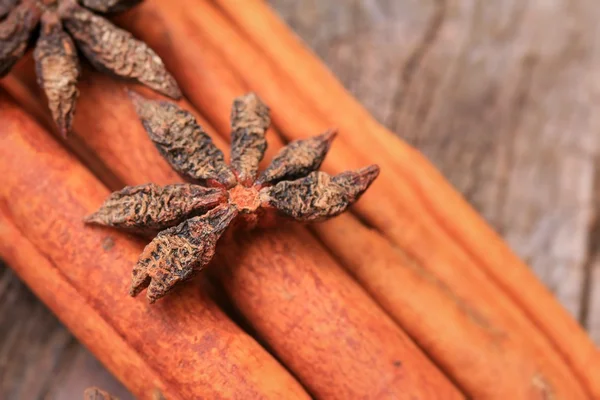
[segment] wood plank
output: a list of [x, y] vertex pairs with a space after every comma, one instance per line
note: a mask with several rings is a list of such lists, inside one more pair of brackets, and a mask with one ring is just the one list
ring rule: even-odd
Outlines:
[[344, 0], [295, 2], [290, 0], [269, 0], [271, 4], [378, 120], [424, 152], [533, 269], [569, 311], [587, 325], [596, 341], [600, 343], [600, 325], [592, 321], [600, 312], [599, 294], [600, 278], [593, 281], [589, 247], [592, 216], [599, 207], [593, 200], [592, 189], [596, 174], [600, 118], [594, 107], [600, 95], [597, 76], [600, 49], [598, 22], [600, 7], [592, 0], [557, 0], [549, 2], [462, 0]]

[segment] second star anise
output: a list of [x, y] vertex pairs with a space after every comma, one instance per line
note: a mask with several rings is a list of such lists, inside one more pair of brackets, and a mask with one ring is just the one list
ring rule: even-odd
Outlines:
[[190, 113], [169, 102], [152, 101], [132, 93], [136, 111], [150, 137], [160, 152], [176, 171], [193, 183], [174, 184], [161, 187], [149, 184], [125, 188], [112, 194], [97, 212], [87, 217], [86, 222], [116, 227], [137, 233], [150, 234], [160, 232], [146, 247], [133, 271], [131, 290], [133, 297], [146, 288], [150, 303], [165, 295], [175, 284], [191, 277], [193, 273], [205, 267], [214, 256], [216, 243], [228, 226], [236, 219], [251, 228], [270, 214], [278, 214], [303, 222], [321, 221], [338, 215], [358, 199], [378, 175], [380, 169], [375, 165], [333, 176], [317, 171], [323, 161], [335, 134], [331, 132], [303, 140], [294, 141], [281, 149], [266, 169], [258, 176], [258, 167], [267, 147], [265, 133], [270, 123], [269, 110], [253, 93], [235, 99], [231, 115], [231, 167], [224, 162], [224, 156], [198, 124]]
[[137, 81], [157, 91], [173, 98], [179, 98], [181, 93], [173, 77], [168, 73], [159, 57], [144, 43], [135, 39], [130, 33], [115, 26], [99, 14], [108, 14], [123, 11], [137, 4], [142, 0], [65, 0], [0, 0], [0, 77], [6, 75], [12, 67], [25, 53], [38, 25], [40, 27], [34, 54], [37, 78], [47, 97], [52, 116], [62, 134], [66, 135], [71, 127], [78, 93], [77, 84], [80, 74], [80, 68], [77, 49], [81, 51], [93, 66], [102, 71], [107, 71], [121, 77]]

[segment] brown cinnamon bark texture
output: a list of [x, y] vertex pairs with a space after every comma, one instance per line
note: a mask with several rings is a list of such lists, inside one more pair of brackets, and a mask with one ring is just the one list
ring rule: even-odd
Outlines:
[[[217, 261], [212, 268], [231, 299], [260, 336], [277, 355], [317, 398], [353, 398], [367, 394], [377, 397], [381, 395], [436, 397], [440, 392], [449, 398], [462, 397], [459, 393], [407, 336], [328, 255], [318, 242], [302, 229], [295, 227], [284, 230], [256, 231], [251, 233], [239, 232], [232, 240], [221, 243]], [[81, 87], [83, 98], [96, 99], [92, 104], [81, 101], [79, 111], [90, 106], [90, 114], [86, 120], [75, 119], [74, 136], [78, 136], [110, 166], [115, 175], [130, 185], [151, 182], [158, 184], [174, 183], [170, 169], [152, 174], [163, 162], [156, 149], [147, 149], [143, 157], [130, 158], [124, 155], [151, 144], [139, 121], [124, 90], [110, 80], [102, 81], [95, 77]], [[110, 109], [112, 118], [106, 119], [99, 114], [92, 115], [94, 110]], [[127, 144], [123, 138], [113, 140], [113, 135], [125, 135]], [[114, 165], [109, 162], [119, 159]]]
[[[576, 379], [537, 332], [532, 333], [533, 325], [521, 316], [514, 317], [515, 309], [499, 290], [484, 279], [470, 281], [451, 275], [450, 285], [427, 272], [430, 267], [411, 256], [407, 260], [398, 257], [392, 246], [378, 235], [374, 245], [379, 251], [371, 253], [354, 251], [358, 246], [343, 246], [340, 242], [341, 235], [336, 236], [326, 229], [329, 224], [314, 228], [324, 242], [330, 245], [350, 270], [366, 265], [374, 265], [372, 275], [359, 277], [360, 281], [385, 308], [448, 373], [466, 392], [473, 396], [486, 395], [501, 398], [508, 393], [526, 398], [533, 392], [578, 393], [583, 396]], [[369, 237], [369, 231], [363, 226], [344, 217], [340, 222], [333, 221], [335, 228], [343, 230], [346, 239], [356, 239], [359, 243], [363, 235]], [[426, 285], [419, 285], [422, 291], [399, 291], [392, 283], [410, 279], [420, 279], [419, 274], [427, 274]], [[429, 304], [436, 299], [447, 299], [445, 305], [451, 313], [431, 313]], [[219, 115], [212, 107], [217, 102], [204, 102], [203, 110], [221, 119], [221, 125], [227, 126], [227, 111]], [[231, 98], [244, 90], [239, 86], [223, 84], [220, 88], [220, 93], [230, 94]], [[380, 290], [372, 290], [378, 280], [392, 284]], [[502, 385], [498, 385], [498, 372], [511, 365], [510, 374], [505, 370], [501, 376], [504, 380]], [[414, 317], [409, 311], [420, 307], [423, 319]], [[415, 278], [414, 271], [406, 270], [407, 265], [420, 265]], [[224, 68], [212, 70], [212, 79], [219, 77]], [[455, 312], [466, 324], [456, 325]], [[217, 66], [218, 54], [212, 52], [213, 66]], [[503, 352], [496, 351], [500, 338], [503, 344]], [[455, 332], [454, 336], [440, 336], [444, 331]], [[482, 343], [482, 346], [464, 346], [464, 343]], [[509, 303], [508, 311], [497, 305]], [[210, 54], [205, 47], [203, 52], [193, 52], [202, 55]], [[275, 140], [269, 137], [271, 148], [275, 148]], [[203, 83], [204, 79], [198, 78], [193, 84]], [[537, 381], [548, 382], [544, 385], [536, 385]], [[384, 265], [393, 265], [391, 269], [385, 269]], [[485, 358], [480, 357], [485, 348]], [[489, 293], [496, 294], [497, 300]], [[220, 134], [228, 135], [226, 130]]]
[[244, 398], [309, 398], [301, 386], [265, 351], [250, 337], [241, 331], [202, 291], [198, 284], [186, 286], [157, 306], [149, 307], [143, 299], [132, 299], [126, 295], [132, 267], [143, 247], [142, 243], [112, 230], [86, 227], [82, 221], [108, 194], [108, 190], [85, 168], [55, 142], [28, 116], [11, 102], [4, 93], [0, 93], [0, 119], [2, 123], [0, 138], [0, 169], [4, 174], [0, 195], [0, 254], [64, 322], [137, 397], [150, 399], [156, 388], [170, 399], [237, 397]]
[[[557, 369], [564, 371], [564, 363], [574, 371], [569, 374], [584, 382], [590, 393], [596, 393], [593, 373], [585, 367], [598, 362], [597, 351], [587, 336], [548, 293], [540, 293], [540, 304], [525, 303], [514, 297], [514, 293], [528, 291], [517, 279], [514, 283], [521, 289], [508, 288], [488, 271], [487, 267], [465, 250], [459, 239], [464, 236], [447, 234], [445, 223], [466, 223], [476, 218], [475, 226], [482, 223], [462, 200], [452, 203], [465, 218], [442, 222], [422, 199], [424, 189], [412, 186], [414, 178], [394, 172], [397, 168], [395, 158], [408, 157], [417, 164], [406, 163], [405, 167], [424, 164], [424, 159], [406, 146], [399, 148], [396, 155], [390, 156], [384, 147], [373, 148], [374, 144], [363, 143], [356, 147], [346, 136], [370, 137], [365, 132], [344, 122], [340, 117], [337, 126], [345, 126], [345, 131], [332, 149], [324, 166], [328, 172], [338, 172], [355, 162], [354, 167], [375, 160], [379, 162], [379, 154], [384, 154], [382, 173], [384, 184], [374, 185], [367, 196], [378, 201], [362, 201], [354, 207], [368, 222], [376, 227], [456, 294], [462, 300], [483, 310], [483, 315], [503, 314], [500, 325], [530, 341], [546, 357], [552, 359]], [[187, 96], [218, 127], [227, 126], [222, 116], [228, 104], [217, 96], [208, 103], [201, 94], [215, 84], [213, 79], [221, 79], [221, 93], [228, 84], [232, 93], [248, 86], [280, 107], [273, 110], [273, 118], [281, 133], [289, 139], [304, 137], [331, 127], [324, 113], [315, 109], [316, 99], [304, 99], [301, 93], [289, 89], [299, 85], [291, 81], [277, 66], [280, 60], [270, 60], [245, 41], [208, 2], [197, 2], [194, 8], [185, 9], [175, 1], [166, 6], [159, 1], [149, 2], [136, 11], [133, 17], [121, 21], [153, 45], [164, 58], [174, 60], [170, 68], [179, 79], [186, 79]], [[539, 323], [547, 314], [558, 315], [557, 329], [567, 329], [564, 334], [573, 333], [575, 344], [571, 347]], [[200, 40], [186, 42], [185, 51], [169, 46], [160, 32], [162, 27], [172, 39], [187, 31], [196, 31]], [[513, 257], [511, 271], [531, 283], [534, 292], [542, 287], [524, 265]], [[194, 65], [211, 64], [210, 80], [204, 73], [193, 77]], [[142, 19], [151, 17], [159, 21], [150, 33], [143, 29]], [[503, 243], [497, 239], [490, 242], [495, 255]], [[427, 164], [430, 175], [425, 182], [432, 182], [438, 174]], [[231, 69], [238, 71], [238, 80], [231, 79]], [[427, 188], [427, 193], [436, 193], [436, 185]], [[303, 81], [301, 86], [311, 86], [313, 82]], [[445, 183], [439, 188], [446, 193], [448, 187]], [[455, 192], [450, 199], [459, 199]], [[182, 25], [175, 21], [186, 21]]]
[[[520, 259], [514, 254], [502, 240], [448, 183], [426, 159], [376, 122], [373, 118], [343, 87], [312, 52], [305, 46], [275, 14], [263, 0], [251, 0], [238, 4], [223, 0], [213, 0], [239, 31], [260, 52], [262, 57], [271, 60], [274, 68], [287, 79], [286, 92], [291, 92], [307, 101], [331, 124], [337, 126], [346, 133], [342, 138], [348, 141], [357, 153], [377, 153], [378, 159], [385, 158], [394, 166], [399, 178], [407, 181], [409, 189], [417, 194], [419, 202], [425, 206], [425, 211], [435, 217], [434, 221], [474, 262], [480, 268], [506, 292], [553, 342], [568, 363], [583, 379], [595, 397], [600, 397], [600, 382], [595, 372], [600, 370], [600, 357], [597, 349], [575, 320], [559, 305], [551, 294]], [[388, 234], [397, 241], [401, 234], [388, 230]], [[237, 58], [242, 65], [245, 58], [238, 53]]]
[[[552, 393], [556, 395], [566, 394], [581, 398], [585, 396], [568, 370], [556, 361], [556, 355], [549, 358], [530, 343], [530, 339], [514, 328], [513, 323], [492, 307], [481, 305], [475, 296], [458, 295], [411, 258], [404, 256], [377, 233], [366, 228], [350, 215], [345, 215], [328, 223], [314, 226], [315, 231], [334, 253], [380, 303], [451, 376], [470, 396], [528, 398], [534, 394]], [[100, 84], [87, 86], [84, 91], [116, 91], [109, 80]], [[87, 96], [98, 100], [88, 107], [102, 108], [103, 98], [100, 94]], [[252, 236], [238, 251], [243, 255], [251, 245], [256, 236]], [[230, 268], [213, 268], [214, 273], [229, 274]], [[215, 141], [224, 149], [224, 141], [217, 136]], [[400, 283], [412, 290], [398, 290]], [[257, 268], [252, 274], [264, 274], [261, 268]], [[251, 280], [238, 284], [244, 286], [254, 284]], [[234, 260], [227, 265], [237, 265], [238, 261]], [[109, 126], [105, 126], [107, 133], [112, 131]], [[277, 147], [282, 144], [270, 143]]]

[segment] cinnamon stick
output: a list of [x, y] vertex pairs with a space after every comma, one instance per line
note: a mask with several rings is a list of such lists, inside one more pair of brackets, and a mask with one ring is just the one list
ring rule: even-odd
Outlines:
[[201, 290], [193, 286], [185, 287], [157, 307], [150, 307], [141, 299], [127, 298], [126, 291], [131, 267], [143, 247], [142, 243], [112, 230], [86, 227], [80, 220], [108, 195], [108, 191], [81, 165], [54, 141], [28, 116], [0, 92], [0, 119], [3, 123], [0, 138], [0, 169], [5, 173], [0, 191], [0, 253], [15, 269], [17, 273], [91, 351], [138, 397], [149, 399], [157, 388], [169, 399], [238, 397], [245, 398], [309, 398], [301, 386], [267, 353], [252, 339], [235, 326]]
[[[501, 370], [508, 364], [513, 366], [514, 375], [505, 374], [504, 393], [521, 394], [526, 397], [531, 389], [530, 383], [541, 376], [545, 382], [550, 382], [555, 393], [581, 393], [576, 380], [553, 351], [544, 342], [540, 343], [540, 336], [532, 332], [533, 327], [525, 321], [523, 326], [523, 319], [515, 321], [511, 315], [515, 310], [514, 305], [507, 313], [496, 303], [506, 301], [501, 293], [486, 280], [476, 279], [471, 282], [455, 275], [449, 289], [439, 290], [444, 283], [430, 283], [420, 293], [406, 292], [399, 301], [395, 287], [389, 287], [386, 292], [370, 291], [373, 296], [439, 364], [444, 365], [445, 369], [469, 395], [502, 394], [495, 384], [498, 380], [493, 371]], [[354, 260], [361, 265], [379, 265], [393, 259], [397, 270], [374, 269], [379, 275], [366, 277], [359, 281], [369, 289], [373, 289], [373, 279], [386, 279], [390, 282], [404, 282], [406, 261], [395, 258], [393, 248], [381, 237], [377, 243], [385, 243], [377, 247], [384, 256], [383, 261], [373, 259], [373, 254], [354, 251], [357, 246], [337, 247], [338, 256], [346, 260]], [[426, 304], [430, 304], [430, 296], [446, 297], [450, 314], [427, 312]], [[360, 224], [346, 224], [343, 232], [350, 236], [344, 240], [360, 240], [367, 230]], [[423, 323], [418, 319], [412, 319], [404, 312], [408, 308], [422, 307], [422, 315], [430, 315]], [[438, 333], [448, 329], [455, 329], [455, 341], [438, 342]], [[463, 319], [470, 323], [465, 326], [455, 328], [454, 309], [458, 304]], [[221, 93], [230, 94], [232, 99], [237, 89], [224, 84], [219, 86]], [[329, 232], [317, 226], [315, 230], [324, 242], [329, 243]], [[503, 353], [492, 351], [500, 336], [506, 342]], [[218, 116], [213, 106], [215, 102], [204, 102], [203, 106], [209, 115]], [[203, 51], [191, 52], [199, 62], [201, 55], [210, 54], [205, 46]], [[465, 350], [463, 342], [483, 344]], [[218, 78], [223, 67], [212, 73], [212, 79]], [[213, 67], [219, 58], [213, 54]], [[226, 124], [226, 118], [220, 117], [222, 126]], [[489, 349], [482, 359], [482, 349]], [[346, 265], [352, 270], [352, 264], [346, 261]], [[164, 60], [178, 59], [175, 55]], [[331, 236], [330, 240], [336, 240], [341, 237]], [[483, 376], [481, 370], [491, 372]], [[493, 366], [487, 369], [482, 367], [489, 364]], [[207, 82], [200, 78], [194, 82]], [[275, 147], [272, 138], [269, 146]], [[499, 300], [493, 298], [494, 290]], [[396, 302], [390, 302], [391, 295]], [[196, 68], [190, 63], [190, 69]], [[421, 262], [413, 258], [412, 262]], [[221, 131], [224, 136], [229, 133]], [[492, 300], [483, 301], [486, 297]]]
[[[360, 202], [355, 208], [372, 223], [393, 239], [412, 258], [430, 271], [462, 299], [470, 304], [475, 304], [487, 314], [499, 319], [497, 323], [527, 339], [543, 358], [552, 359], [554, 367], [573, 379], [571, 371], [565, 373], [564, 362], [554, 350], [554, 346], [529, 318], [527, 314], [506, 293], [496, 282], [489, 277], [460, 245], [440, 227], [438, 221], [422, 203], [417, 193], [407, 182], [394, 177], [395, 166], [388, 162], [383, 167], [384, 182], [377, 183], [366, 196], [378, 200]], [[170, 1], [168, 7], [160, 2], [148, 2], [134, 12], [139, 17], [121, 21], [152, 45], [166, 59], [179, 60], [169, 68], [181, 79], [191, 75], [179, 71], [193, 70], [203, 63], [203, 57], [209, 57], [217, 78], [219, 71], [234, 69], [256, 90], [274, 103], [283, 106], [278, 114], [275, 109], [273, 116], [282, 133], [291, 139], [306, 136], [327, 126], [320, 116], [311, 111], [313, 107], [287, 88], [294, 86], [267, 60], [251, 48], [206, 2], [198, 2], [194, 8], [185, 8], [176, 1]], [[324, 167], [333, 173], [349, 167], [354, 168], [372, 161], [381, 162], [378, 155], [371, 160], [355, 153], [352, 147], [335, 144]], [[171, 38], [180, 37], [178, 32], [195, 31], [204, 40], [187, 42], [185, 53], [167, 45], [159, 33], [159, 26], [168, 31]], [[218, 110], [222, 105], [205, 101], [199, 96], [194, 97], [194, 92], [186, 92], [194, 104], [202, 109], [211, 121], [218, 120]], [[155, 24], [155, 34], [147, 36], [138, 22], [151, 16], [157, 17], [160, 23]], [[214, 83], [200, 77], [190, 82], [197, 90]], [[553, 300], [548, 304], [557, 310], [560, 306]], [[577, 379], [587, 380], [577, 368]], [[561, 356], [570, 350], [563, 346]], [[223, 91], [227, 89], [225, 83], [219, 87]], [[217, 121], [221, 127], [226, 121]], [[184, 22], [175, 27], [176, 21]], [[586, 386], [592, 387], [588, 379]], [[221, 65], [214, 64], [220, 60]]]
[[[231, 241], [221, 244], [219, 259], [213, 270], [235, 305], [267, 344], [316, 397], [335, 397], [350, 398], [383, 391], [399, 397], [412, 396], [435, 397], [440, 393], [451, 398], [462, 396], [398, 327], [375, 304], [355, 282], [333, 261], [316, 241], [303, 230], [296, 227], [280, 231], [240, 233]], [[74, 132], [110, 166], [115, 175], [130, 185], [151, 181], [158, 184], [174, 183], [175, 179], [168, 179], [169, 172], [152, 173], [162, 163], [157, 151], [146, 147], [151, 145], [125, 93], [113, 82], [96, 75], [82, 86], [78, 111], [86, 116], [85, 122], [75, 117]], [[128, 158], [127, 154], [143, 148], [144, 157]], [[110, 119], [91, 111], [111, 109]], [[112, 136], [120, 133], [127, 135], [127, 145], [121, 145], [121, 140]], [[109, 164], [119, 157], [119, 162]]]
[[595, 397], [600, 397], [600, 382], [593, 372], [600, 369], [600, 356], [598, 350], [580, 326], [556, 301], [553, 296], [518, 257], [509, 248], [503, 241], [425, 158], [375, 121], [371, 115], [351, 96], [316, 56], [293, 34], [263, 0], [250, 0], [239, 4], [221, 0], [213, 0], [263, 56], [273, 61], [273, 66], [282, 74], [288, 77], [288, 92], [290, 85], [294, 88], [293, 92], [310, 102], [330, 123], [349, 133], [344, 138], [351, 142], [356, 150], [363, 149], [387, 158], [396, 165], [396, 170], [435, 217], [437, 224], [509, 295], [552, 341], [573, 369], [584, 378]]

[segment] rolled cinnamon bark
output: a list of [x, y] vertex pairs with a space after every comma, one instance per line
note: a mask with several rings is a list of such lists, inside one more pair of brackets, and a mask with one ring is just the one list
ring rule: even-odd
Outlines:
[[[450, 398], [461, 398], [461, 394], [454, 386], [399, 328], [327, 253], [317, 241], [302, 229], [296, 227], [283, 232], [279, 230], [239, 234], [230, 242], [222, 242], [218, 248], [220, 262], [214, 263], [213, 269], [232, 301], [268, 346], [317, 398], [353, 398], [386, 394], [400, 398], [420, 397], [436, 398], [440, 395]], [[75, 117], [74, 132], [110, 169], [120, 179], [131, 185], [152, 182], [159, 184], [173, 183], [177, 180], [154, 148], [143, 129], [124, 90], [120, 90], [115, 82], [96, 75], [82, 85], [78, 112], [86, 116], [86, 121]], [[104, 118], [104, 111], [110, 114], [110, 118]]]
[[[462, 197], [424, 157], [378, 123], [345, 89], [341, 84], [316, 56], [308, 49], [263, 0], [252, 0], [236, 3], [225, 0], [212, 0], [263, 57], [270, 60], [279, 74], [287, 76], [286, 92], [291, 92], [309, 102], [332, 125], [338, 126], [342, 132], [342, 140], [348, 140], [356, 151], [377, 154], [379, 158], [385, 158], [394, 164], [400, 179], [405, 180], [408, 185], [406, 189], [414, 192], [429, 214], [434, 215], [436, 224], [482, 268], [543, 332], [560, 352], [568, 365], [580, 375], [594, 398], [600, 398], [600, 380], [595, 372], [600, 370], [600, 353], [586, 333], [530, 270]], [[243, 64], [246, 58], [237, 53], [238, 64]], [[389, 235], [398, 237], [401, 233], [388, 231]]]
[[[424, 284], [421, 275], [428, 272], [428, 266], [421, 266], [418, 272], [407, 270], [407, 265], [421, 264], [417, 259], [409, 256], [409, 261], [398, 257], [394, 249], [387, 240], [367, 229], [353, 218], [344, 216], [338, 220], [314, 226], [314, 230], [352, 272], [359, 268], [368, 269], [372, 274], [357, 276], [362, 285], [366, 287], [372, 295], [418, 343], [452, 378], [465, 392], [474, 397], [485, 396], [500, 398], [510, 395], [516, 398], [527, 398], [534, 393], [546, 393], [548, 386], [557, 396], [562, 393], [581, 398], [585, 397], [578, 383], [556, 355], [545, 346], [541, 345], [513, 320], [505, 314], [498, 304], [482, 301], [489, 293], [489, 282], [476, 283], [458, 279], [460, 286], [450, 287], [430, 273]], [[89, 98], [94, 99], [85, 110], [103, 109], [101, 89], [114, 94], [114, 84], [108, 79], [99, 77], [92, 82], [99, 81], [98, 85], [86, 85], [83, 89], [95, 92]], [[420, 282], [414, 290], [398, 291], [398, 282]], [[101, 132], [111, 132], [115, 129], [98, 121]], [[390, 284], [381, 291], [372, 290], [382, 280]], [[378, 250], [357, 251], [366, 247], [357, 245], [363, 241]], [[224, 275], [223, 281], [227, 282], [227, 268], [214, 270]], [[271, 140], [269, 144], [275, 149], [281, 146], [281, 141]], [[234, 94], [234, 90], [223, 84], [220, 90]], [[418, 309], [420, 318], [415, 318], [409, 311]], [[119, 103], [118, 96], [116, 102], [109, 103], [111, 111]], [[448, 336], [440, 340], [440, 332], [448, 332]], [[103, 157], [111, 158], [115, 155], [109, 151]], [[330, 223], [343, 233], [329, 229]], [[237, 285], [244, 287], [251, 286], [245, 281]], [[531, 385], [538, 381], [547, 383], [543, 385]], [[136, 129], [125, 128], [129, 135]], [[238, 260], [234, 259], [229, 264], [237, 264]], [[103, 149], [98, 147], [98, 153], [102, 155]], [[457, 325], [457, 318], [465, 323]], [[465, 347], [465, 343], [479, 344]], [[220, 132], [226, 138], [229, 132]], [[502, 351], [497, 350], [502, 341]], [[249, 261], [250, 268], [257, 268]], [[36, 88], [32, 82], [29, 87]]]
[[0, 191], [0, 252], [17, 273], [87, 347], [139, 398], [150, 399], [157, 388], [169, 399], [212, 398], [310, 398], [302, 388], [281, 365], [250, 337], [244, 333], [195, 285], [188, 285], [155, 307], [149, 307], [143, 299], [132, 299], [126, 295], [132, 266], [144, 246], [140, 241], [108, 229], [86, 227], [82, 221], [83, 216], [91, 212], [108, 195], [108, 191], [93, 175], [62, 148], [0, 90], [0, 170], [4, 171]]
[[[550, 359], [559, 379], [577, 386], [577, 380], [584, 382], [589, 392], [594, 393], [593, 375], [584, 368], [593, 361], [597, 351], [580, 328], [573, 335], [578, 339], [574, 350], [551, 338], [546, 330], [540, 330], [537, 325], [538, 320], [506, 291], [503, 285], [492, 279], [486, 270], [456, 238], [448, 234], [444, 225], [422, 200], [423, 193], [411, 186], [412, 179], [396, 173], [397, 166], [387, 157], [378, 157], [388, 150], [368, 151], [373, 147], [362, 146], [358, 152], [351, 140], [346, 140], [345, 135], [367, 137], [364, 131], [351, 130], [348, 124], [324, 164], [324, 169], [335, 173], [375, 161], [382, 165], [382, 177], [364, 198], [377, 200], [359, 202], [354, 208], [368, 221], [454, 292], [457, 296], [506, 329], [525, 338], [542, 363]], [[219, 119], [225, 102], [208, 102], [200, 95], [206, 86], [214, 85], [214, 79], [221, 79], [220, 91], [230, 90], [232, 94], [241, 86], [250, 86], [270, 103], [279, 105], [273, 111], [273, 118], [281, 133], [288, 139], [296, 139], [310, 135], [329, 127], [327, 119], [303, 93], [293, 89], [298, 83], [291, 82], [277, 66], [277, 60], [270, 60], [241, 38], [240, 34], [207, 2], [196, 2], [194, 7], [185, 7], [177, 0], [167, 4], [161, 1], [148, 2], [134, 11], [135, 18], [123, 18], [122, 22], [156, 48], [163, 57], [174, 61], [170, 68], [180, 80], [185, 79], [194, 90], [186, 91], [187, 83], [183, 89], [195, 105], [218, 127], [225, 126], [227, 122]], [[183, 40], [182, 32], [194, 31], [201, 40], [187, 41], [184, 50], [168, 45], [160, 28], [173, 40]], [[565, 315], [557, 301], [546, 296], [547, 302], [536, 306], [539, 313], [547, 313], [554, 309], [562, 319]], [[210, 60], [212, 78], [195, 77], [189, 72], [206, 63], [205, 59]], [[147, 34], [140, 22], [151, 16], [159, 21], [151, 34]], [[236, 70], [242, 83], [227, 85], [231, 80], [220, 72]], [[395, 157], [414, 155], [415, 151], [405, 146]], [[520, 271], [527, 275], [529, 271], [521, 266]], [[457, 206], [461, 215], [465, 204]], [[580, 349], [587, 349], [586, 357]], [[537, 280], [532, 287], [539, 288]], [[308, 85], [313, 83], [303, 82], [299, 85]], [[435, 192], [435, 187], [430, 187], [429, 191]]]

